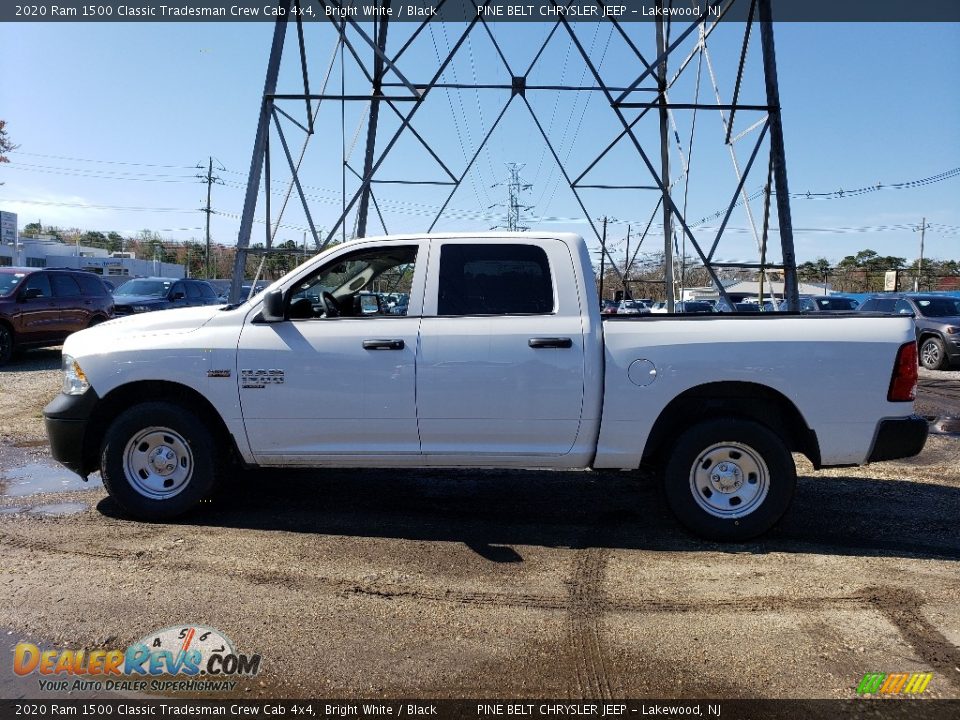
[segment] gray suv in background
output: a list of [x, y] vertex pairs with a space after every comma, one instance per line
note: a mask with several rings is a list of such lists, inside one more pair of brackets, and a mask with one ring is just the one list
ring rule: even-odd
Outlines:
[[868, 311], [902, 314], [914, 314], [920, 362], [923, 367], [933, 370], [945, 370], [952, 364], [960, 363], [960, 298], [946, 295], [928, 294], [902, 294], [898, 293], [872, 297], [866, 300], [860, 307], [861, 311]]

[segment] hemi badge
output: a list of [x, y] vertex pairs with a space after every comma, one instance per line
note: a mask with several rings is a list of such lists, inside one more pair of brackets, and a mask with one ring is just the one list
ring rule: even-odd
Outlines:
[[227, 369], [220, 369], [216, 370], [207, 370], [207, 378], [229, 378], [231, 375], [231, 370]]

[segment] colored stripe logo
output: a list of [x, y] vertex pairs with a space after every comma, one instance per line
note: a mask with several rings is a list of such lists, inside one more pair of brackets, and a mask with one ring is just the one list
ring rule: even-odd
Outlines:
[[857, 695], [892, 695], [903, 694], [914, 695], [923, 693], [932, 679], [933, 673], [866, 673], [861, 681], [856, 690]]

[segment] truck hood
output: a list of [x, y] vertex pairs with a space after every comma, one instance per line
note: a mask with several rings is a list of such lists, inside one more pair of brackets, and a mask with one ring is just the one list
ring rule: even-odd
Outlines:
[[133, 344], [144, 345], [151, 344], [135, 338], [181, 335], [195, 331], [211, 320], [220, 310], [220, 306], [200, 306], [146, 313], [117, 318], [70, 335], [64, 343], [63, 352], [76, 357], [95, 355], [114, 350], [121, 346]]
[[95, 326], [94, 331], [100, 330], [133, 335], [164, 333], [180, 333], [193, 331], [204, 325], [220, 311], [220, 306], [214, 305], [203, 306], [164, 310], [159, 312], [138, 314], [117, 318], [101, 325]]

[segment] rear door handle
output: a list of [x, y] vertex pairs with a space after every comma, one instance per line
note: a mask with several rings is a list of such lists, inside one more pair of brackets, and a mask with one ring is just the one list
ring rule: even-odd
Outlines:
[[537, 349], [540, 348], [571, 348], [573, 343], [570, 337], [535, 337], [528, 340], [529, 347]]
[[365, 350], [402, 350], [405, 346], [404, 340], [400, 339], [370, 339], [362, 341], [362, 345]]

